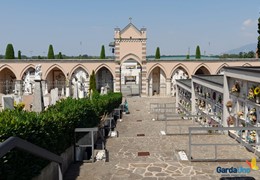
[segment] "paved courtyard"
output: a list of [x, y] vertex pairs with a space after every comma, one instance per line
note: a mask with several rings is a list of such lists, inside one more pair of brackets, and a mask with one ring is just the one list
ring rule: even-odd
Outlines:
[[[172, 103], [176, 100], [173, 98], [149, 98], [131, 97], [126, 99], [128, 100], [130, 114], [123, 116], [123, 120], [117, 123], [116, 129], [119, 133], [119, 137], [115, 138], [108, 138], [106, 147], [109, 152], [109, 158], [108, 162], [100, 161], [93, 163], [79, 163], [73, 164], [65, 175], [65, 180], [71, 180], [75, 179], [80, 180], [86, 179], [97, 180], [122, 180], [127, 179], [168, 180], [172, 179], [183, 180], [219, 179], [223, 174], [216, 173], [216, 168], [219, 166], [223, 168], [238, 167], [248, 168], [247, 162], [197, 162], [181, 161], [177, 151], [182, 150], [188, 152], [188, 135], [177, 135], [165, 136], [160, 133], [165, 127], [165, 121], [152, 121], [153, 115], [149, 113], [150, 103]], [[242, 146], [227, 146], [218, 148], [218, 156], [221, 158], [242, 158], [249, 159], [255, 157], [253, 153], [249, 152]], [[235, 143], [235, 140], [226, 135], [212, 135], [194, 135], [193, 139], [195, 143], [203, 142], [218, 143], [231, 142]], [[193, 157], [200, 158], [205, 157], [214, 157], [213, 148], [198, 147], [194, 149]], [[251, 171], [247, 176], [255, 177], [255, 179], [260, 179], [260, 171]], [[138, 156], [138, 152], [149, 152], [149, 156]], [[177, 124], [184, 120], [173, 122]], [[137, 134], [142, 134], [142, 136], [137, 136]]]

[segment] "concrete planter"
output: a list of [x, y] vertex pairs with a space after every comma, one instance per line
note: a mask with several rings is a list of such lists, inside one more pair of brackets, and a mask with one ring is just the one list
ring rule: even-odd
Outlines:
[[[59, 179], [58, 172], [59, 174], [58, 165], [58, 164], [54, 162], [52, 162], [44, 168], [39, 175], [31, 179], [34, 180], [55, 180]], [[74, 162], [74, 146], [70, 146], [65, 152], [61, 154], [61, 156], [63, 159], [62, 174], [64, 174], [67, 170], [70, 165], [70, 164]], [[83, 144], [91, 144], [90, 133], [88, 133], [78, 141], [78, 143]], [[96, 141], [97, 137], [95, 133], [94, 138], [95, 142]]]

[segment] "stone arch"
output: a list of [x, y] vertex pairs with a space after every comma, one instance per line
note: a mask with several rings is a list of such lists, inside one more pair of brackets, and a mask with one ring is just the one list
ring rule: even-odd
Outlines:
[[14, 70], [11, 66], [7, 65], [4, 65], [0, 67], [0, 94], [10, 94], [14, 93], [16, 80], [17, 80], [17, 75], [16, 75]]
[[20, 77], [18, 75], [17, 77], [17, 72], [12, 68], [13, 67], [7, 64], [4, 64], [4, 65], [0, 67], [0, 71], [4, 70], [6, 67], [8, 69], [15, 75], [16, 79]]
[[252, 65], [248, 63], [244, 63], [246, 64], [241, 65], [245, 67], [246, 66], [252, 66]]
[[35, 67], [31, 64], [30, 64], [23, 69], [23, 74], [21, 74], [21, 78], [23, 86], [23, 93], [26, 95], [33, 94], [34, 92], [35, 80], [34, 82], [35, 78]]
[[172, 97], [173, 96], [175, 96], [176, 92], [176, 79], [186, 79], [190, 77], [190, 75], [188, 69], [184, 64], [180, 63], [178, 64], [172, 69], [171, 74], [171, 89], [170, 89]]
[[179, 69], [184, 69], [188, 75], [188, 77], [191, 77], [191, 75], [188, 68], [186, 67], [188, 66], [183, 65], [185, 64], [180, 63], [176, 65], [172, 68], [170, 75], [172, 77], [174, 72], [178, 69], [181, 68]]
[[215, 73], [216, 74], [223, 74], [224, 67], [228, 67], [229, 65], [227, 63], [223, 63], [217, 70]]
[[124, 57], [123, 61], [121, 61], [120, 68], [120, 75], [119, 73], [120, 79], [119, 77], [120, 85], [120, 90], [123, 95], [123, 96], [127, 96], [140, 95], [141, 91], [142, 83], [142, 68], [143, 68], [138, 57], [132, 54], [128, 54], [128, 55]]
[[67, 87], [71, 81], [71, 85], [73, 92], [73, 97], [76, 98], [82, 98], [86, 96], [87, 96], [89, 89], [89, 77], [90, 75], [88, 71], [83, 65], [79, 64], [75, 66], [66, 78], [67, 78], [66, 81]]
[[42, 89], [45, 89], [46, 93], [50, 92], [51, 88], [52, 89], [58, 88], [58, 90], [59, 95], [62, 95], [62, 88], [64, 92], [66, 81], [66, 75], [62, 67], [56, 64], [53, 64], [53, 65], [49, 67], [45, 73], [44, 78], [46, 80], [45, 87]]
[[35, 65], [31, 64], [29, 64], [21, 71], [20, 76], [20, 78], [21, 80], [23, 76], [26, 71], [30, 68], [34, 68], [35, 70]]
[[69, 72], [69, 76], [67, 78], [71, 79], [71, 77], [74, 71], [78, 69], [79, 68], [81, 68], [86, 71], [86, 72], [89, 76], [91, 72], [89, 72], [89, 71], [85, 66], [81, 64], [77, 64], [77, 65], [73, 67], [71, 71]]
[[151, 96], [156, 95], [165, 96], [167, 92], [166, 91], [166, 77], [165, 68], [161, 65], [158, 63], [157, 63], [151, 68], [150, 69], [148, 73], [148, 95]]
[[193, 73], [193, 75], [203, 74], [208, 75], [212, 74], [211, 73], [211, 70], [210, 69], [206, 64], [202, 63], [203, 64], [198, 65], [195, 69]]
[[[115, 75], [114, 77], [114, 72], [111, 68], [111, 67], [105, 64], [103, 64], [99, 65], [95, 70], [94, 69], [95, 73], [99, 71], [100, 69], [104, 67], [108, 69], [112, 75], [114, 79]], [[90, 75], [92, 73], [91, 71]]]
[[65, 76], [67, 74], [65, 73], [63, 68], [57, 64], [54, 64], [48, 68], [45, 73], [44, 78], [45, 79], [46, 79], [50, 71], [51, 71], [55, 68], [56, 68], [62, 71]]
[[100, 91], [102, 94], [101, 90], [101, 87], [104, 87], [106, 90], [113, 91], [114, 85], [114, 77], [110, 67], [105, 64], [101, 64], [98, 68], [97, 67], [95, 71], [96, 83], [96, 87], [98, 91]]
[[163, 66], [159, 63], [154, 64], [152, 67], [151, 67], [147, 73], [149, 79], [150, 74], [154, 69], [154, 68], [158, 67], [162, 69], [164, 72], [166, 76], [166, 71], [164, 67], [165, 66]]
[[126, 61], [130, 59], [134, 59], [136, 61], [141, 65], [142, 65], [142, 62], [140, 58], [136, 55], [132, 53], [130, 53], [126, 55], [121, 59], [120, 66]]

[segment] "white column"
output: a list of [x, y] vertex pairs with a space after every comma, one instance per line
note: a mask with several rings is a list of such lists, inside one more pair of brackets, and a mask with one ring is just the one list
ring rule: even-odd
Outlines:
[[166, 94], [167, 96], [171, 96], [171, 80], [172, 79], [168, 78], [166, 80]]
[[153, 96], [153, 78], [152, 73], [151, 73], [148, 80], [149, 84], [148, 82], [148, 88], [149, 96]]

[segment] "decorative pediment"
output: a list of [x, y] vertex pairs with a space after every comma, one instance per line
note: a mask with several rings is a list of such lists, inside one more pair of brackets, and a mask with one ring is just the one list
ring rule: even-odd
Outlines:
[[144, 38], [144, 35], [143, 34], [145, 30], [143, 29], [142, 28], [143, 32], [135, 27], [132, 23], [129, 23], [124, 29], [120, 31], [120, 34], [121, 38], [132, 38], [130, 39], [134, 38], [132, 39], [139, 38]]

